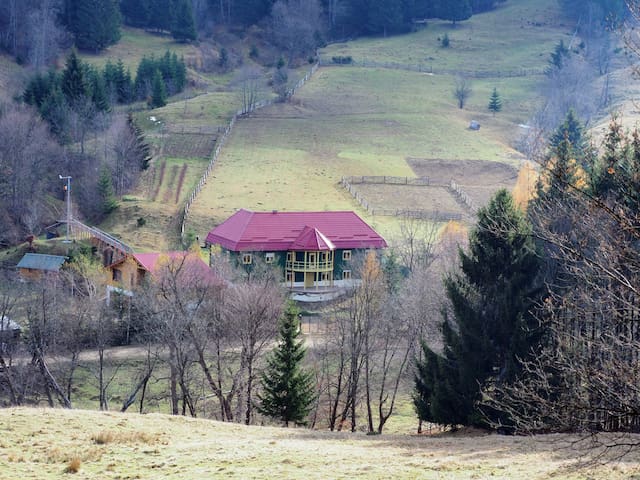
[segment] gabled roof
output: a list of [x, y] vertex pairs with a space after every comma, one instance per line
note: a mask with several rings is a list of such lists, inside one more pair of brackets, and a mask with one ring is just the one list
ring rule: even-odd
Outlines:
[[[353, 211], [295, 212], [254, 212], [241, 209], [209, 233], [206, 239], [207, 244], [217, 244], [231, 251], [283, 251], [290, 250], [306, 229], [311, 229], [310, 238], [310, 242], [317, 241], [327, 245], [332, 244], [335, 249], [383, 248], [387, 246], [384, 239], [379, 235]], [[317, 231], [321, 236], [313, 240], [313, 230]]]
[[23, 257], [18, 264], [17, 268], [31, 269], [36, 270], [58, 272], [66, 260], [66, 257], [62, 256], [41, 254], [27, 253]]
[[335, 247], [331, 241], [316, 228], [305, 226], [303, 230], [295, 241], [291, 245], [290, 250], [297, 251], [330, 251], [335, 250]]

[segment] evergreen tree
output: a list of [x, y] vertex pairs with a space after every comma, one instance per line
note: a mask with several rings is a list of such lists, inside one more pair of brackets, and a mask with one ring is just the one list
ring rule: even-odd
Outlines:
[[488, 106], [488, 109], [494, 114], [502, 110], [502, 101], [496, 87], [494, 87]]
[[262, 414], [280, 420], [288, 427], [291, 422], [297, 425], [304, 425], [314, 399], [313, 377], [311, 372], [307, 372], [301, 367], [305, 354], [305, 350], [302, 344], [298, 339], [300, 333], [297, 308], [293, 304], [289, 304], [280, 322], [279, 331], [280, 340], [278, 345], [267, 359], [267, 366], [261, 377], [263, 393], [258, 395], [260, 402], [257, 410]]
[[174, 15], [174, 10], [173, 8], [174, 4], [173, 0], [149, 0], [149, 14], [148, 27], [161, 31], [170, 31], [173, 23]]
[[396, 0], [369, 0], [369, 5], [367, 15], [367, 21], [366, 28], [369, 33], [382, 33], [385, 37], [388, 32], [392, 32], [400, 30], [403, 24], [403, 14], [400, 3]]
[[134, 155], [137, 159], [141, 170], [146, 170], [149, 166], [151, 159], [151, 149], [149, 145], [146, 141], [142, 129], [138, 126], [133, 117], [132, 114], [128, 114], [127, 121], [127, 126], [135, 139]]
[[171, 33], [174, 39], [181, 42], [196, 40], [197, 36], [191, 5], [191, 0], [176, 0], [174, 7], [174, 16], [171, 27]]
[[149, 19], [149, 0], [120, 0], [120, 9], [125, 23], [135, 27], [143, 27], [147, 26]]
[[530, 227], [506, 190], [499, 190], [487, 206], [479, 210], [477, 224], [469, 239], [469, 253], [460, 251], [460, 273], [453, 274], [445, 279], [446, 294], [450, 302], [452, 316], [445, 311], [443, 324], [444, 356], [439, 358], [424, 344], [425, 359], [419, 363], [416, 381], [416, 408], [424, 420], [451, 425], [459, 424], [485, 426], [485, 420], [477, 405], [481, 397], [480, 388], [495, 384], [503, 384], [514, 379], [520, 368], [519, 358], [526, 358], [532, 347], [537, 344], [537, 325], [529, 312], [537, 292], [537, 279], [540, 266], [534, 243], [530, 234]]
[[438, 18], [451, 21], [454, 25], [457, 22], [469, 19], [472, 15], [472, 9], [469, 0], [446, 0], [438, 2], [437, 13]]
[[167, 96], [165, 84], [163, 80], [162, 75], [159, 69], [156, 69], [153, 79], [152, 86], [152, 95], [149, 104], [152, 108], [156, 108], [161, 107], [166, 105], [166, 100]]
[[95, 69], [92, 68], [88, 70], [88, 75], [91, 93], [91, 99], [98, 111], [105, 112], [109, 111], [111, 108], [110, 101], [107, 94], [107, 89], [103, 74], [101, 74]]
[[65, 69], [63, 70], [61, 82], [61, 90], [70, 105], [76, 105], [89, 95], [89, 84], [86, 77], [86, 68], [77, 55], [76, 51], [72, 50], [66, 61]]
[[593, 161], [591, 157], [590, 139], [574, 110], [570, 109], [567, 113], [563, 122], [552, 134], [549, 141], [549, 145], [552, 150], [558, 147], [558, 145], [566, 139], [569, 143], [571, 148], [571, 152], [583, 167], [587, 167], [587, 164]]
[[119, 6], [116, 0], [66, 0], [62, 17], [66, 27], [74, 36], [77, 48], [98, 51], [103, 49], [110, 45], [117, 43], [121, 35], [120, 29], [121, 21]]
[[101, 213], [108, 214], [114, 211], [119, 206], [115, 198], [114, 190], [110, 171], [105, 165], [101, 169], [97, 187], [101, 202]]
[[559, 40], [561, 41], [554, 47], [554, 51], [550, 55], [548, 62], [548, 66], [546, 70], [546, 75], [552, 75], [563, 68], [570, 54], [569, 50], [565, 45], [563, 40]]

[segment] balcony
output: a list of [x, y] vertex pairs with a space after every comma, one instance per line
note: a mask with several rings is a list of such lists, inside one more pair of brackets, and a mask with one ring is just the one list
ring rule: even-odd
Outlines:
[[308, 262], [302, 261], [286, 261], [286, 270], [290, 271], [301, 272], [326, 272], [333, 271], [333, 260], [328, 260], [324, 261]]

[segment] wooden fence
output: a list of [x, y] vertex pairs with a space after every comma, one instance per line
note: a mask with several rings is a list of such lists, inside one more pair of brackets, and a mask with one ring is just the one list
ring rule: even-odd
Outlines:
[[473, 199], [452, 179], [448, 187], [453, 194], [457, 198], [471, 210], [471, 212], [476, 213], [478, 209], [477, 205]]
[[408, 177], [386, 176], [350, 176], [348, 177], [343, 177], [342, 180], [343, 185], [346, 182], [350, 184], [383, 184], [404, 185], [421, 186], [430, 186], [430, 181], [428, 177]]
[[461, 213], [421, 209], [414, 210], [402, 209], [387, 209], [374, 207], [368, 201], [357, 189], [354, 185], [361, 184], [382, 184], [405, 185], [430, 186], [429, 179], [425, 177], [411, 178], [406, 177], [376, 176], [361, 176], [359, 177], [342, 177], [341, 184], [366, 211], [372, 215], [385, 216], [401, 216], [427, 219], [437, 221], [461, 220], [463, 216]]
[[[524, 68], [504, 70], [468, 71], [436, 68], [431, 64], [415, 63], [381, 62], [365, 59], [356, 59], [350, 58], [350, 62], [340, 61], [334, 61], [332, 57], [327, 58], [319, 57], [319, 62], [320, 66], [351, 66], [367, 68], [379, 68], [410, 71], [442, 75], [458, 75], [470, 78], [497, 78], [538, 76], [545, 75], [545, 70], [542, 68]], [[337, 57], [341, 59], [345, 57]]]
[[[224, 128], [205, 171], [190, 195], [185, 204], [182, 215], [180, 230], [180, 238], [184, 241], [185, 228], [191, 206], [206, 183], [208, 178], [223, 147], [230, 135], [236, 122], [241, 116], [249, 114], [257, 110], [274, 104], [275, 100], [263, 100], [254, 103], [245, 108], [238, 110], [233, 116], [229, 124]], [[319, 67], [319, 63], [316, 63], [305, 76], [298, 81], [292, 88], [288, 89], [286, 96], [288, 99], [292, 96], [309, 80]], [[220, 127], [218, 131], [220, 134]]]

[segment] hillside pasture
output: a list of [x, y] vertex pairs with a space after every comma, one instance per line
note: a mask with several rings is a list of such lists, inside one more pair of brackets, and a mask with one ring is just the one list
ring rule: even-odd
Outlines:
[[[475, 158], [515, 163], [522, 157], [508, 144], [514, 141], [518, 122], [527, 117], [531, 104], [532, 80], [524, 78], [504, 80], [505, 90], [510, 92], [513, 111], [502, 116], [486, 116], [487, 128], [477, 131], [468, 130], [469, 120], [485, 116], [484, 100], [470, 103], [469, 110], [456, 108], [451, 91], [454, 78], [405, 71], [341, 67], [319, 69], [315, 76], [289, 103], [272, 105], [238, 121], [229, 142], [225, 146], [209, 181], [192, 207], [188, 227], [202, 235], [239, 208], [262, 210], [314, 210], [337, 209], [356, 210], [386, 235], [396, 230], [393, 220], [369, 217], [339, 184], [341, 176], [374, 175], [415, 176], [405, 158], [439, 158], [454, 161]], [[475, 85], [489, 93], [493, 82], [484, 79]]]
[[157, 58], [163, 55], [168, 50], [176, 53], [179, 57], [183, 57], [187, 66], [193, 66], [198, 64], [199, 54], [196, 47], [187, 43], [176, 42], [170, 35], [150, 32], [141, 29], [125, 26], [121, 27], [122, 36], [118, 43], [97, 54], [81, 52], [80, 57], [85, 61], [102, 68], [109, 60], [115, 64], [120, 59], [129, 68], [133, 77], [135, 78], [136, 69], [143, 56], [149, 57], [153, 55]]
[[523, 437], [488, 435], [481, 432], [414, 436], [402, 435], [367, 436], [362, 434], [319, 432], [302, 429], [247, 426], [156, 414], [143, 415], [85, 411], [14, 408], [0, 410], [0, 471], [4, 478], [47, 480], [61, 478], [66, 472], [79, 479], [143, 479], [226, 478], [235, 479], [268, 478], [313, 479], [376, 479], [397, 478], [401, 479], [452, 480], [488, 478], [503, 479], [528, 478], [542, 480], [558, 478], [570, 480], [601, 478], [612, 480], [636, 478], [640, 473], [640, 456], [636, 450], [623, 459], [612, 459], [609, 464], [590, 466], [578, 463], [589, 459], [589, 453], [569, 447], [579, 437], [564, 435], [548, 435], [536, 437]]
[[[525, 73], [539, 75], [543, 73], [547, 60], [555, 45], [562, 39], [569, 45], [573, 33], [570, 21], [563, 18], [557, 0], [509, 0], [492, 11], [475, 15], [469, 20], [455, 24], [446, 21], [430, 20], [426, 27], [408, 35], [359, 39], [346, 43], [332, 44], [319, 51], [325, 62], [330, 62], [333, 56], [350, 56], [357, 62], [393, 63], [408, 68], [420, 67], [438, 73], [458, 73], [470, 76], [499, 77]], [[450, 38], [450, 47], [441, 47], [441, 40], [445, 34]]]

